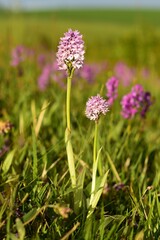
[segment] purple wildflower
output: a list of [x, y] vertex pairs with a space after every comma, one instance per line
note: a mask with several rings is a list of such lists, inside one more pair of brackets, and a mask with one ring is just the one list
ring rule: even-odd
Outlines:
[[132, 90], [131, 90], [133, 102], [136, 108], [138, 109], [143, 103], [144, 95], [144, 91], [143, 87], [139, 84], [135, 85], [133, 88], [132, 86]]
[[146, 112], [147, 112], [151, 104], [152, 104], [151, 95], [149, 92], [145, 92], [144, 95], [143, 102], [143, 106], [141, 112], [141, 116], [144, 118], [146, 116]]
[[75, 68], [74, 69], [78, 68], [78, 69], [82, 67], [84, 58], [84, 42], [82, 39], [82, 35], [77, 31], [78, 30], [74, 31], [71, 29], [69, 29], [60, 40], [59, 46], [58, 47], [57, 58], [57, 62], [60, 70], [66, 70], [71, 67]]
[[46, 64], [46, 56], [44, 54], [40, 54], [37, 59], [38, 61], [39, 66], [42, 67]]
[[44, 91], [46, 89], [50, 82], [50, 80], [52, 80], [58, 84], [61, 88], [65, 88], [65, 85], [63, 80], [66, 78], [66, 72], [64, 71], [59, 72], [58, 69], [57, 62], [52, 62], [54, 63], [48, 63], [43, 67], [42, 72], [38, 79], [38, 88], [42, 91]]
[[65, 78], [66, 80], [67, 75], [65, 71], [58, 71], [58, 67], [57, 62], [58, 61], [53, 62], [52, 69], [53, 70], [51, 76], [52, 80], [58, 84], [61, 88], [65, 88], [66, 87], [64, 81]]
[[137, 109], [134, 104], [133, 98], [132, 97], [132, 93], [128, 93], [127, 95], [123, 96], [121, 103], [122, 107], [122, 116], [125, 118], [131, 118], [137, 113]]
[[118, 86], [119, 82], [117, 78], [113, 76], [114, 77], [112, 77], [107, 81], [106, 86], [107, 90], [107, 94], [106, 94], [108, 98], [108, 104], [111, 105], [112, 105], [114, 101], [118, 96]]
[[31, 49], [25, 47], [25, 46], [20, 45], [16, 47], [12, 50], [11, 57], [11, 66], [15, 67], [19, 66], [21, 62], [23, 62], [27, 59], [31, 59], [33, 57], [34, 53], [35, 52]]
[[104, 99], [98, 94], [97, 96], [93, 96], [90, 98], [89, 99], [86, 104], [86, 112], [85, 110], [86, 117], [90, 119], [91, 120], [97, 121], [102, 113], [104, 115], [109, 111], [108, 106], [108, 102]]
[[147, 112], [149, 108], [152, 103], [151, 98], [151, 96], [149, 92], [145, 92], [142, 86], [138, 84], [132, 88], [131, 92], [124, 96], [123, 97], [121, 102], [122, 108], [122, 116], [125, 118], [133, 118], [136, 113], [140, 113], [141, 117], [143, 117], [143, 119], [146, 115], [146, 111]]
[[78, 73], [77, 76], [78, 74], [80, 78], [84, 79], [89, 83], [93, 83], [96, 78], [96, 77], [100, 72], [101, 70], [99, 65], [95, 63], [96, 64], [84, 64], [83, 68], [79, 70], [78, 69]]
[[15, 66], [18, 66], [23, 60], [24, 62], [25, 56], [25, 50], [24, 46], [18, 46], [12, 50], [12, 51], [11, 57], [12, 56], [11, 62], [11, 66], [17, 67]]
[[118, 62], [115, 66], [114, 70], [115, 74], [115, 75], [118, 79], [122, 81], [123, 85], [126, 86], [130, 85], [130, 83], [131, 83], [133, 79], [135, 74], [135, 70], [131, 68], [129, 68], [126, 64], [122, 62]]
[[85, 64], [80, 72], [80, 77], [86, 80], [90, 83], [92, 83], [94, 80], [95, 74], [94, 73], [94, 69], [91, 65], [87, 64]]
[[38, 83], [39, 89], [43, 91], [44, 90], [46, 89], [47, 85], [48, 85], [52, 70], [52, 65], [50, 64], [48, 64], [44, 66], [42, 73], [38, 79]]

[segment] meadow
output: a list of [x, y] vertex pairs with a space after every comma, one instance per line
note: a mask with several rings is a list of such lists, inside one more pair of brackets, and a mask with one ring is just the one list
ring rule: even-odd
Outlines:
[[[160, 236], [160, 124], [159, 116], [160, 112], [159, 96], [160, 92], [160, 10], [141, 10], [137, 8], [133, 10], [129, 9], [81, 9], [28, 12], [15, 12], [0, 10], [0, 161], [0, 239], [23, 240], [45, 239], [62, 240], [159, 240]], [[72, 72], [72, 68], [67, 71], [57, 69], [57, 55], [60, 38], [70, 29], [79, 31], [83, 35], [85, 53], [84, 62], [81, 68]], [[91, 97], [99, 94], [106, 101], [113, 100], [106, 110], [105, 114], [101, 113], [96, 121], [86, 116], [86, 104]], [[67, 95], [69, 91], [68, 80], [71, 74], [71, 95]], [[117, 85], [112, 85], [115, 78]]]

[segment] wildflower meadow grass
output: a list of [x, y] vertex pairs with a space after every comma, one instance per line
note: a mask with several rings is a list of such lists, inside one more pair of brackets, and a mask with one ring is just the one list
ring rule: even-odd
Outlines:
[[[160, 72], [158, 66], [160, 57], [159, 36], [160, 38], [159, 26], [154, 15], [159, 16], [159, 12], [142, 13], [147, 22], [137, 26], [132, 10], [130, 15], [124, 10], [114, 11], [108, 16], [109, 10], [99, 10], [96, 21], [94, 9], [86, 14], [85, 10], [73, 11], [63, 11], [17, 13], [0, 11], [0, 109], [0, 240], [45, 240], [160, 240], [160, 106], [159, 102], [160, 88]], [[152, 30], [143, 35], [145, 23]]]

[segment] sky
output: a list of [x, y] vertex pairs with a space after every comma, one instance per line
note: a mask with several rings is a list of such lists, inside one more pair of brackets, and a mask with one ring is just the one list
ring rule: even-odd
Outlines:
[[160, 0], [0, 0], [0, 6], [3, 6], [12, 8], [18, 6], [25, 9], [34, 9], [53, 8], [57, 8], [86, 7], [139, 7], [156, 8], [160, 8]]

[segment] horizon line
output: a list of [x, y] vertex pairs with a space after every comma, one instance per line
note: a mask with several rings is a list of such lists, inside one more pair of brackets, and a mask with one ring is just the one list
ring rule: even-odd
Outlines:
[[0, 10], [18, 11], [45, 11], [62, 10], [97, 10], [95, 9], [100, 10], [113, 10], [111, 9], [116, 10], [158, 10], [156, 11], [160, 10], [160, 6], [156, 7], [157, 6], [138, 6], [140, 5], [132, 6], [118, 6], [110, 5], [92, 6], [94, 5], [90, 6], [89, 5], [85, 6], [69, 6], [61, 7], [63, 6], [55, 7], [57, 6], [45, 7], [30, 7], [20, 6], [16, 7], [12, 6], [1, 6], [0, 4]]

